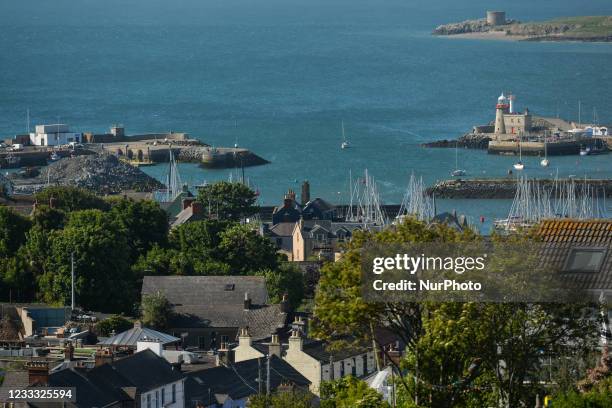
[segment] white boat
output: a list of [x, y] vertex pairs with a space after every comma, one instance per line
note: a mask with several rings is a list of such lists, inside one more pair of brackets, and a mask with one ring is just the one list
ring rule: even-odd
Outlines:
[[458, 168], [458, 142], [456, 142], [455, 153], [455, 168], [456, 169], [451, 172], [451, 176], [456, 177], [464, 176], [468, 173], [464, 170]]
[[346, 139], [344, 125], [343, 120], [342, 123], [342, 136], [343, 140], [341, 144], [341, 149], [345, 149], [350, 147], [348, 140]]
[[581, 146], [580, 152], [580, 156], [586, 156], [590, 154], [590, 149], [589, 147], [583, 148]]
[[547, 157], [547, 135], [545, 132], [544, 139], [544, 151], [545, 155], [544, 159], [541, 160], [540, 165], [543, 167], [548, 167], [550, 163]]
[[519, 170], [523, 170], [525, 166], [524, 165], [522, 162], [522, 136], [520, 136], [519, 143], [519, 161], [513, 165], [514, 169]]

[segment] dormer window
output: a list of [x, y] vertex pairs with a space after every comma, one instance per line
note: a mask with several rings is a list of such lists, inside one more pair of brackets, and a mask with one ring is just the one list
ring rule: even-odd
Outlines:
[[571, 250], [566, 262], [564, 269], [565, 272], [586, 272], [595, 273], [600, 271], [604, 261], [606, 253], [606, 249], [602, 248], [591, 248], [587, 249], [579, 248], [575, 248]]

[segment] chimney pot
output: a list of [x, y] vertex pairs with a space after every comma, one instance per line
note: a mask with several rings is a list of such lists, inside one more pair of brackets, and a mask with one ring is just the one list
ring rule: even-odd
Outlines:
[[251, 306], [251, 300], [248, 294], [248, 292], [245, 292], [244, 305], [244, 310], [250, 310]]

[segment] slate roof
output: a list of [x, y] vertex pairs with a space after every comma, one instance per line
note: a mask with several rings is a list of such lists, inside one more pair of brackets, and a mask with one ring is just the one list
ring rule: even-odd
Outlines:
[[295, 225], [295, 222], [282, 222], [275, 225], [271, 226], [268, 230], [270, 236], [277, 237], [283, 237], [292, 236]]
[[[143, 283], [142, 295], [161, 291], [172, 305], [175, 313], [170, 323], [173, 329], [206, 327], [233, 328], [248, 327], [251, 335], [254, 339], [266, 338], [284, 326], [287, 319], [287, 314], [281, 312], [280, 305], [268, 305], [268, 295], [264, 277], [244, 276], [178, 276], [156, 277], [146, 276]], [[249, 295], [252, 307], [248, 310], [244, 310], [244, 302], [245, 292]]]
[[14, 389], [21, 389], [27, 387], [29, 384], [29, 378], [27, 370], [20, 370], [16, 371], [12, 371], [2, 372], [5, 377], [3, 382], [0, 386], [0, 402], [8, 402], [9, 394], [9, 390]]
[[361, 349], [361, 350], [351, 347], [345, 347], [339, 350], [334, 350], [332, 351], [328, 350], [328, 343], [320, 340], [314, 340], [304, 339], [303, 348], [303, 352], [323, 363], [328, 363], [332, 357], [334, 361], [340, 360], [355, 356], [361, 355], [367, 352], [367, 349]]
[[145, 350], [122, 359], [88, 370], [76, 368], [65, 369], [51, 374], [49, 378], [49, 387], [76, 387], [76, 404], [79, 408], [102, 407], [121, 402], [129, 402], [133, 399], [123, 391], [123, 387], [135, 387], [140, 393], [149, 391], [162, 385], [176, 382], [186, 377], [178, 369], [174, 369], [170, 363], [150, 350]]
[[175, 306], [184, 305], [196, 305], [216, 307], [226, 304], [243, 304], [245, 292], [249, 294], [253, 304], [266, 304], [268, 300], [268, 294], [265, 283], [265, 278], [258, 276], [145, 276], [142, 288], [142, 295], [160, 292]]
[[97, 344], [108, 346], [137, 347], [137, 342], [146, 339], [158, 339], [164, 345], [172, 343], [179, 342], [181, 339], [175, 337], [149, 328], [136, 326], [132, 328], [102, 341]]
[[196, 221], [203, 220], [207, 217], [201, 213], [194, 213], [193, 206], [189, 206], [182, 210], [177, 214], [176, 218], [172, 221], [171, 226], [173, 228], [177, 227], [186, 223]]
[[[252, 359], [233, 364], [229, 367], [221, 366], [193, 372], [187, 375], [186, 388], [186, 404], [199, 401], [207, 405], [211, 402], [216, 403], [222, 403], [228, 396], [235, 400], [241, 399], [257, 393], [259, 388], [257, 381], [260, 366], [257, 359]], [[270, 360], [270, 386], [273, 391], [283, 382], [289, 382], [300, 387], [307, 387], [311, 382], [303, 376], [286, 362], [276, 356], [272, 356]], [[262, 378], [265, 378], [265, 360], [261, 360]], [[213, 400], [209, 402], [209, 389]]]
[[[542, 221], [535, 231], [543, 242], [542, 255], [543, 262], [560, 271], [570, 284], [577, 289], [590, 290], [612, 290], [612, 219], [591, 220], [555, 219]], [[568, 272], [563, 269], [573, 249], [601, 249], [607, 252], [599, 272]]]

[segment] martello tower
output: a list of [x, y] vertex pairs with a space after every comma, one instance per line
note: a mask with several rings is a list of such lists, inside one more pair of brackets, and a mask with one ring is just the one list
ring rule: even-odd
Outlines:
[[506, 131], [504, 119], [504, 114], [509, 113], [509, 102], [503, 93], [502, 93], [497, 102], [496, 108], [495, 131], [495, 135], [501, 135], [506, 134]]

